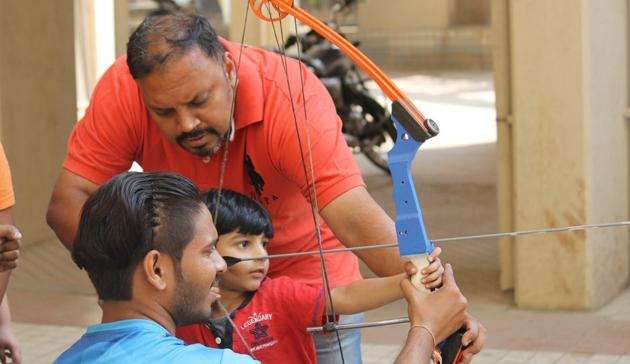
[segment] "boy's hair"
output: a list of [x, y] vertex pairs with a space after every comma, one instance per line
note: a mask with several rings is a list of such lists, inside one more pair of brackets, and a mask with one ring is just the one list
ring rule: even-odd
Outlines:
[[127, 45], [127, 63], [131, 74], [134, 79], [139, 79], [149, 74], [157, 67], [162, 66], [171, 61], [176, 60], [193, 47], [197, 47], [216, 60], [221, 62], [225, 50], [219, 40], [215, 31], [204, 17], [197, 15], [180, 13], [169, 15], [159, 15], [146, 17], [131, 36]]
[[[230, 190], [224, 189], [220, 191], [214, 188], [203, 193], [203, 199], [214, 218], [216, 228], [219, 235], [225, 234], [237, 231], [243, 234], [250, 235], [258, 235], [262, 234], [269, 239], [273, 238], [274, 232], [270, 216], [265, 208], [258, 202], [240, 193]], [[220, 192], [218, 214], [218, 218], [214, 216], [217, 211], [217, 198]]]
[[195, 218], [205, 208], [198, 189], [188, 178], [172, 173], [150, 173], [126, 172], [112, 178], [89, 197], [82, 209], [79, 227], [72, 250], [72, 258], [79, 267], [86, 270], [101, 300], [130, 300], [132, 296], [132, 278], [136, 267], [150, 250], [157, 250], [171, 256], [178, 270], [183, 251], [195, 234]]

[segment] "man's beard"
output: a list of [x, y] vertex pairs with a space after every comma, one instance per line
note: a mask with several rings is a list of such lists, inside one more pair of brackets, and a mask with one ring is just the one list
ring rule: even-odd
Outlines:
[[[229, 132], [223, 135], [222, 135], [215, 129], [211, 127], [205, 128], [197, 128], [189, 132], [182, 133], [176, 137], [176, 141], [181, 147], [190, 152], [194, 154], [202, 157], [211, 156], [218, 151], [218, 150], [225, 141]], [[192, 139], [200, 136], [207, 133], [216, 136], [218, 141], [216, 145], [212, 146], [205, 145], [199, 148], [190, 148], [185, 145], [185, 141], [188, 139]]]
[[175, 290], [172, 305], [172, 310], [171, 314], [176, 325], [179, 326], [207, 321], [210, 317], [211, 310], [210, 307], [201, 307], [200, 303], [205, 301], [211, 287], [199, 287], [187, 281], [178, 273], [177, 282], [177, 286]]

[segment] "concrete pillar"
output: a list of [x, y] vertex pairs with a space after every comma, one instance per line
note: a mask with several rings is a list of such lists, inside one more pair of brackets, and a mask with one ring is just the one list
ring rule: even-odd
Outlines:
[[[627, 24], [625, 0], [607, 0], [604, 5], [600, 0], [510, 0], [511, 86], [513, 119], [514, 181], [514, 224], [517, 230], [623, 220], [628, 219], [628, 130], [623, 115], [627, 100]], [[609, 301], [627, 284], [629, 256], [628, 228], [572, 232], [517, 238], [515, 246], [515, 297], [518, 307], [546, 309], [577, 309], [597, 307]]]
[[456, 3], [454, 7], [453, 23], [458, 25], [481, 24], [489, 24], [490, 20], [490, 0], [456, 0]]
[[17, 223], [25, 235], [24, 243], [28, 244], [55, 237], [46, 224], [45, 215], [53, 184], [58, 174], [66, 149], [66, 141], [70, 131], [76, 120], [75, 74], [73, 46], [73, 0], [34, 0], [30, 1], [0, 1], [0, 133], [12, 170], [17, 202], [15, 210]]
[[126, 54], [126, 46], [130, 35], [129, 24], [129, 9], [127, 0], [114, 0], [114, 15], [115, 47], [115, 58], [117, 58], [125, 54]]
[[[498, 231], [511, 231], [515, 230], [514, 219], [513, 167], [514, 163], [512, 136], [512, 113], [510, 41], [509, 0], [492, 0], [491, 5], [493, 45], [493, 68], [496, 94], [497, 138], [496, 152], [497, 156], [497, 223]], [[514, 288], [514, 237], [503, 237], [499, 241], [500, 287], [505, 290]]]
[[76, 16], [74, 21], [75, 31], [75, 48], [76, 84], [78, 105], [77, 120], [82, 117], [89, 103], [90, 95], [100, 77], [111, 65], [116, 59], [126, 53], [126, 45], [130, 34], [129, 27], [129, 12], [127, 0], [74, 0], [74, 5]]

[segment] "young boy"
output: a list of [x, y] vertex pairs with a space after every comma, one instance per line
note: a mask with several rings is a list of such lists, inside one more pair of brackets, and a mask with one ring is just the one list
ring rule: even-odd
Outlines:
[[[220, 275], [221, 302], [235, 324], [236, 330], [219, 307], [213, 307], [212, 317], [208, 322], [180, 327], [175, 334], [189, 344], [201, 343], [211, 347], [229, 348], [236, 352], [250, 354], [263, 363], [317, 363], [312, 334], [306, 332], [306, 327], [323, 325], [329, 303], [322, 289], [309, 286], [286, 277], [266, 278], [269, 262], [268, 258], [235, 263]], [[221, 256], [241, 258], [267, 255], [266, 246], [274, 233], [269, 215], [259, 203], [241, 194], [228, 190], [222, 190], [218, 210], [216, 205], [218, 190], [211, 190], [204, 194], [204, 199], [213, 215], [218, 212], [215, 222], [219, 237], [217, 248]], [[399, 283], [417, 270], [410, 262], [405, 268], [407, 272], [392, 277], [367, 279], [331, 289], [331, 299], [335, 314], [352, 314], [374, 309], [401, 298], [403, 294]], [[428, 289], [440, 286], [443, 268], [439, 259], [440, 248], [436, 248], [431, 256], [432, 262], [425, 270], [425, 284]]]

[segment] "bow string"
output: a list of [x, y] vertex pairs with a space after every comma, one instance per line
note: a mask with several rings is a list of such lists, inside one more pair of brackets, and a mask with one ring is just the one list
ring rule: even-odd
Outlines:
[[[260, 19], [271, 22], [280, 21], [289, 15], [306, 25], [335, 45], [350, 58], [372, 79], [392, 102], [392, 119], [397, 131], [396, 141], [388, 156], [388, 164], [392, 175], [394, 200], [396, 209], [396, 228], [399, 251], [401, 256], [409, 257], [420, 269], [426, 266], [426, 256], [432, 252], [433, 246], [427, 235], [411, 172], [411, 165], [419, 148], [425, 141], [439, 133], [439, 128], [434, 121], [425, 117], [410, 100], [378, 66], [344, 37], [310, 14], [294, 4], [293, 0], [249, 0], [250, 9]], [[420, 287], [418, 273], [413, 280], [415, 286]]]

